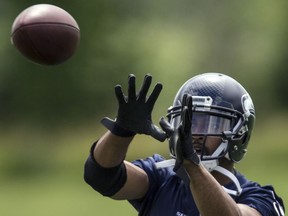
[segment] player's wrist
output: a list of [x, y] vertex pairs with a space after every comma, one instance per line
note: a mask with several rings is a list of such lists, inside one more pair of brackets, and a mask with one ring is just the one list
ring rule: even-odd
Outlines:
[[183, 162], [184, 166], [186, 164], [190, 164], [198, 166], [200, 166], [201, 162], [201, 161], [197, 153], [195, 152], [192, 154], [188, 156], [190, 157], [185, 157], [184, 161]]
[[131, 137], [136, 135], [136, 133], [130, 130], [126, 129], [119, 125], [120, 124], [115, 123], [112, 129], [110, 130], [112, 134], [117, 135], [115, 136], [126, 137]]

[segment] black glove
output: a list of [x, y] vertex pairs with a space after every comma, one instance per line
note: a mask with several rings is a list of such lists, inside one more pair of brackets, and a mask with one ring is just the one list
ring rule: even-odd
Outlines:
[[[183, 158], [192, 162], [197, 165], [199, 165], [200, 161], [200, 160], [192, 144], [192, 129], [191, 131], [192, 123], [193, 110], [192, 105], [192, 96], [185, 94], [183, 97], [182, 102], [182, 107], [181, 120], [178, 128], [179, 138], [176, 146], [179, 146], [177, 150], [178, 154], [182, 154]], [[182, 151], [182, 153], [180, 152], [178, 151]]]
[[162, 89], [162, 84], [157, 83], [152, 92], [150, 96], [146, 98], [148, 91], [152, 81], [152, 75], [146, 75], [143, 82], [140, 92], [136, 93], [135, 88], [135, 75], [129, 75], [128, 80], [128, 96], [125, 96], [120, 85], [115, 85], [115, 93], [118, 100], [118, 111], [117, 116], [115, 120], [110, 119], [106, 117], [102, 119], [101, 123], [114, 134], [119, 136], [126, 137], [132, 136], [136, 134], [143, 134], [150, 135], [156, 139], [160, 141], [164, 141], [166, 139], [166, 135], [161, 129], [154, 125], [151, 119], [151, 114], [155, 103]]
[[178, 128], [173, 128], [169, 122], [165, 119], [161, 117], [160, 125], [165, 132], [167, 133], [170, 138], [170, 142], [176, 142], [171, 144], [171, 146], [175, 146], [174, 152], [175, 150], [176, 160], [174, 170], [177, 174], [179, 176], [183, 179], [185, 183], [189, 184], [189, 177], [186, 171], [183, 166], [183, 159], [190, 161], [198, 166], [200, 164], [200, 160], [192, 144], [192, 130], [191, 132], [193, 111], [192, 102], [192, 96], [185, 94], [182, 99], [181, 116], [180, 122]]

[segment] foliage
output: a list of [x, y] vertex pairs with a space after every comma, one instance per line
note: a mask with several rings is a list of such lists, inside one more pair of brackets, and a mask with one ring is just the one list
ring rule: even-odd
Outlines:
[[[185, 0], [180, 3], [172, 1], [147, 1], [143, 2], [125, 1], [87, 1], [83, 4], [67, 1], [47, 1], [66, 9], [76, 19], [81, 29], [81, 42], [76, 54], [68, 61], [61, 65], [51, 67], [36, 65], [24, 58], [9, 42], [9, 36], [12, 23], [14, 19], [20, 11], [38, 1], [24, 1], [2, 1], [5, 9], [1, 15], [0, 55], [2, 60], [0, 67], [0, 122], [5, 125], [17, 122], [24, 122], [48, 127], [63, 126], [76, 122], [85, 121], [114, 112], [115, 108], [113, 86], [119, 83], [125, 86], [128, 74], [135, 73], [141, 80], [145, 73], [151, 73], [157, 81], [163, 82], [164, 89], [155, 112], [165, 113], [166, 109], [170, 105], [177, 90], [184, 81], [198, 73], [210, 71], [219, 71], [235, 77], [250, 91], [257, 107], [265, 107], [257, 111], [264, 113], [275, 103], [277, 85], [271, 84], [278, 71], [281, 79], [286, 66], [282, 62], [282, 58], [286, 59], [286, 1], [280, 1], [276, 4], [257, 0], [244, 2], [226, 1], [215, 2], [211, 1], [202, 2]], [[275, 71], [275, 65], [280, 67]], [[285, 88], [283, 84], [278, 88]]]

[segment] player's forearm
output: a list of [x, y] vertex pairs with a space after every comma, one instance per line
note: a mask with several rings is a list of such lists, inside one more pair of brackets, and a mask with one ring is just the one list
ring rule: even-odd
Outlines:
[[232, 215], [234, 216], [241, 215], [240, 209], [233, 199], [224, 191], [222, 187], [215, 179], [202, 165], [198, 167], [193, 164], [186, 166], [186, 170], [187, 170], [190, 176], [190, 187], [192, 194], [201, 216], [215, 216], [213, 215], [222, 216], [220, 215], [227, 216]]
[[93, 155], [95, 159], [98, 163], [104, 167], [112, 167], [117, 165], [121, 163], [124, 159], [126, 155], [128, 148], [129, 145], [133, 138], [134, 137], [121, 137], [113, 135], [110, 131], [108, 131], [99, 139], [93, 153]]

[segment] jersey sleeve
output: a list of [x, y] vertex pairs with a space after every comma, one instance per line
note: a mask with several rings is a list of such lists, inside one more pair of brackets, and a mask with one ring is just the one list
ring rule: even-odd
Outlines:
[[143, 212], [147, 206], [150, 206], [152, 201], [151, 197], [155, 197], [154, 196], [162, 183], [171, 175], [171, 172], [167, 169], [157, 169], [155, 165], [155, 163], [165, 160], [163, 157], [157, 154], [152, 155], [154, 156], [144, 159], [136, 160], [132, 162], [135, 165], [139, 167], [145, 171], [148, 176], [149, 180], [149, 186], [148, 190], [146, 194], [142, 199], [134, 200], [129, 200], [129, 201], [134, 207], [139, 212]]
[[264, 216], [284, 216], [285, 209], [284, 206], [282, 199], [276, 195], [276, 194], [273, 187], [269, 185], [268, 186], [264, 186], [262, 187], [256, 183], [254, 183], [254, 184], [244, 188], [242, 193], [240, 197], [238, 198], [237, 203], [240, 203], [245, 204], [251, 207], [256, 209], [258, 211]]

